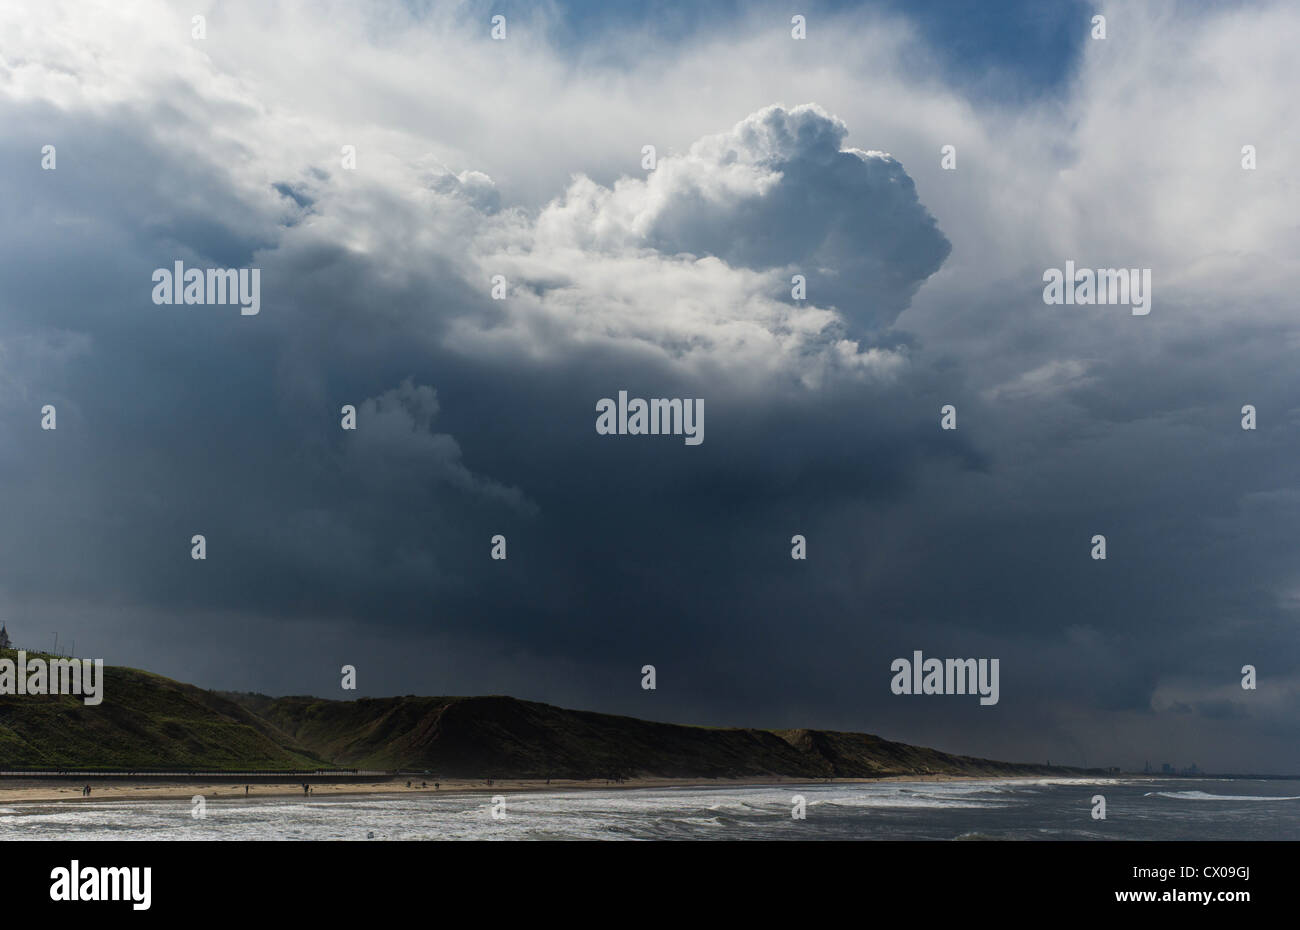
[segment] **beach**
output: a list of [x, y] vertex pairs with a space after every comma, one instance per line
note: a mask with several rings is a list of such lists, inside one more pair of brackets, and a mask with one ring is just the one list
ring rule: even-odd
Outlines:
[[[1300, 782], [1288, 780], [1153, 778], [903, 778], [823, 782], [658, 779], [653, 781], [556, 780], [448, 781], [438, 790], [381, 779], [324, 785], [308, 798], [293, 784], [263, 785], [244, 797], [242, 785], [198, 781], [165, 785], [117, 784], [82, 799], [78, 785], [10, 785], [0, 806], [0, 840], [153, 840], [290, 841], [772, 839], [854, 840], [867, 839], [964, 840], [1284, 840], [1300, 836]], [[1097, 795], [1105, 796], [1110, 816], [1102, 820], [1093, 816]]]
[[[708, 779], [634, 778], [615, 782], [603, 779], [495, 779], [488, 785], [486, 780], [450, 779], [435, 782], [428, 777], [363, 779], [345, 783], [314, 783], [307, 777], [293, 781], [260, 784], [250, 781], [249, 799], [303, 797], [303, 782], [310, 782], [312, 798], [378, 795], [443, 795], [606, 790], [623, 789], [760, 787], [835, 784], [870, 784], [888, 782], [942, 782], [977, 780], [983, 776], [903, 775], [868, 779], [807, 779], [764, 777], [736, 779]], [[32, 802], [58, 802], [79, 803], [118, 800], [141, 801], [171, 801], [202, 796], [210, 800], [245, 798], [244, 782], [213, 781], [173, 782], [122, 779], [100, 782], [91, 777], [85, 780], [8, 778], [0, 782], [0, 804]], [[83, 796], [82, 785], [92, 786], [91, 796]], [[1024, 776], [1030, 781], [1042, 776]]]

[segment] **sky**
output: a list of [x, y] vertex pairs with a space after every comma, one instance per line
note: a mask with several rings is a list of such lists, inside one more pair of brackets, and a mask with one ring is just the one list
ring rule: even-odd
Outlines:
[[[685, 724], [848, 729], [990, 758], [1139, 769], [1147, 762], [1223, 772], [1300, 772], [1300, 496], [1296, 57], [1300, 10], [1290, 3], [835, 3], [801, 7], [807, 38], [792, 38], [791, 7], [761, 4], [202, 2], [19, 2], [0, 8], [0, 611], [18, 646], [53, 646], [209, 687], [281, 695], [498, 694]], [[892, 693], [891, 662], [914, 654], [999, 659], [1000, 699]], [[596, 402], [619, 394], [704, 401], [704, 439], [598, 434]], [[1044, 271], [1074, 267], [1151, 269], [1151, 309], [1044, 302]], [[153, 273], [186, 268], [259, 268], [261, 308], [153, 303]], [[342, 690], [341, 666], [355, 666], [357, 691]]]

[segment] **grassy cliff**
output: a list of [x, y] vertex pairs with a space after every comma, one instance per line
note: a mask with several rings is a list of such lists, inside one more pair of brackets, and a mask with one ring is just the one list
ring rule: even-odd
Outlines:
[[307, 697], [232, 696], [313, 752], [346, 767], [425, 770], [449, 776], [544, 777], [595, 778], [617, 776], [706, 777], [731, 778], [774, 776], [815, 778], [931, 774], [958, 774], [995, 776], [1061, 773], [1068, 770], [958, 756], [861, 734], [830, 731], [692, 727], [568, 709], [506, 697], [400, 697], [340, 702]]
[[[20, 767], [137, 769], [155, 767], [213, 770], [320, 768], [328, 764], [288, 739], [243, 706], [215, 693], [136, 669], [105, 666], [102, 704], [88, 707], [78, 695], [0, 695], [0, 768]], [[14, 660], [16, 653], [6, 650], [0, 656]], [[29, 653], [29, 659], [48, 657]]]
[[207, 691], [140, 670], [106, 666], [102, 705], [87, 707], [79, 696], [0, 696], [0, 769], [21, 768], [137, 770], [155, 768], [215, 771], [344, 768], [427, 771], [448, 777], [595, 778], [646, 776], [697, 778], [738, 778], [764, 776], [811, 778], [930, 774], [1004, 775], [1057, 774], [1073, 770], [975, 759], [889, 741], [866, 734], [825, 731], [692, 727], [568, 709], [505, 697], [399, 697], [343, 701]]

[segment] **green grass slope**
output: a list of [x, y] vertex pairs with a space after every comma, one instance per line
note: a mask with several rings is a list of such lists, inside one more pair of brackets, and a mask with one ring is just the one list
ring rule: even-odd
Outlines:
[[[136, 669], [105, 666], [102, 704], [88, 707], [80, 696], [0, 695], [0, 768], [90, 768], [136, 770], [155, 767], [212, 770], [314, 769], [327, 765], [244, 707], [215, 693]], [[5, 651], [0, 656], [15, 660], [16, 652]]]
[[1002, 775], [1060, 774], [1077, 770], [976, 759], [893, 742], [866, 734], [825, 731], [692, 727], [562, 708], [505, 697], [391, 697], [345, 701], [212, 692], [136, 669], [106, 666], [102, 705], [88, 707], [79, 696], [0, 696], [0, 769], [27, 768], [124, 770], [165, 769], [217, 771], [343, 768], [429, 771], [446, 777], [553, 778], [595, 779], [617, 777], [739, 778], [769, 776], [815, 779], [931, 774]]
[[307, 697], [230, 696], [259, 712], [268, 722], [314, 752], [346, 767], [427, 770], [446, 776], [535, 778], [546, 777], [593, 778], [623, 776], [738, 778], [760, 776], [819, 778], [926, 774], [1005, 775], [1060, 774], [1070, 770], [957, 756], [864, 734], [823, 731], [692, 727], [568, 709], [505, 697], [400, 697], [339, 702]]

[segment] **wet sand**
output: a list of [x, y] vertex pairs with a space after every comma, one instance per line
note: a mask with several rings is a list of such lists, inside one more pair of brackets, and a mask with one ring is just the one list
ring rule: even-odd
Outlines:
[[[900, 775], [869, 779], [831, 779], [813, 780], [789, 778], [700, 779], [639, 778], [613, 783], [603, 779], [552, 779], [549, 784], [544, 780], [494, 779], [490, 786], [483, 780], [442, 780], [436, 790], [432, 780], [413, 778], [409, 789], [406, 778], [359, 780], [354, 783], [311, 783], [311, 798], [377, 795], [427, 795], [500, 794], [543, 791], [567, 791], [685, 787], [796, 786], [815, 784], [871, 784], [883, 782], [947, 782], [978, 780], [1034, 780], [1072, 776], [1030, 776]], [[97, 783], [92, 779], [77, 784], [63, 779], [6, 779], [0, 782], [0, 804], [59, 801], [71, 803], [122, 800], [167, 800], [190, 799], [199, 794], [208, 799], [233, 799], [246, 797], [243, 784], [205, 782], [198, 778], [192, 783], [156, 783], [121, 780]], [[301, 781], [272, 784], [251, 784], [248, 799], [305, 798]], [[82, 796], [82, 785], [89, 783], [93, 791], [89, 797]]]

